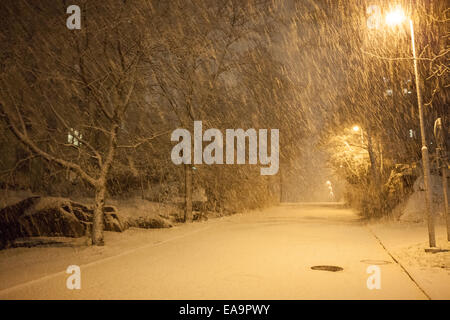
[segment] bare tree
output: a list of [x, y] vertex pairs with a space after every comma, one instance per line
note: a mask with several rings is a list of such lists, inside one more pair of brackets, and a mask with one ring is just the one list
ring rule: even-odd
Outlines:
[[[194, 120], [203, 120], [206, 125], [219, 127], [237, 118], [233, 112], [235, 108], [242, 108], [242, 105], [235, 106], [231, 104], [242, 104], [235, 93], [237, 84], [242, 82], [243, 76], [248, 75], [249, 65], [255, 67], [255, 60], [250, 56], [260, 48], [264, 32], [271, 26], [267, 23], [265, 31], [263, 25], [267, 22], [268, 2], [247, 1], [243, 2], [225, 0], [221, 1], [174, 1], [170, 3], [159, 3], [152, 8], [153, 16], [158, 17], [152, 20], [152, 29], [154, 33], [148, 35], [153, 50], [147, 52], [146, 61], [151, 71], [152, 84], [150, 94], [154, 95], [173, 112], [177, 121], [175, 125], [187, 128], [192, 128]], [[192, 221], [192, 165], [184, 165], [185, 221]], [[240, 90], [251, 90], [248, 82]], [[250, 105], [246, 103], [245, 108], [251, 109]]]
[[18, 140], [32, 153], [74, 172], [90, 185], [95, 193], [92, 239], [94, 245], [103, 245], [103, 210], [107, 189], [107, 181], [116, 152], [121, 130], [142, 80], [138, 75], [142, 51], [139, 26], [131, 24], [132, 7], [122, 3], [94, 4], [86, 1], [83, 6], [83, 28], [79, 30], [68, 30], [65, 24], [64, 5], [55, 6], [50, 0], [32, 4], [28, 1], [8, 1], [8, 6], [2, 6], [3, 19], [7, 20], [0, 36], [9, 46], [1, 75], [0, 104], [1, 117]]

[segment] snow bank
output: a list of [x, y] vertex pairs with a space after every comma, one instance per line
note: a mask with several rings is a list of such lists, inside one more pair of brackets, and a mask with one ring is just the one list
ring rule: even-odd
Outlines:
[[[415, 182], [413, 186], [413, 192], [403, 204], [399, 205], [400, 215], [400, 220], [408, 222], [423, 222], [426, 218], [425, 196], [423, 176], [420, 176]], [[436, 217], [443, 217], [444, 211], [442, 181], [442, 177], [435, 175], [431, 175], [432, 193], [432, 210]]]

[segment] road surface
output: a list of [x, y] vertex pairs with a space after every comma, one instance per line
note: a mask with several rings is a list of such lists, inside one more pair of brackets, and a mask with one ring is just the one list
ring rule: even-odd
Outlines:
[[[63, 270], [0, 290], [0, 299], [427, 299], [424, 294], [399, 265], [395, 263], [378, 241], [352, 211], [334, 204], [286, 204], [259, 212], [252, 212], [196, 224], [191, 231], [178, 234], [161, 242], [126, 251], [116, 255], [80, 265], [81, 275], [81, 290], [68, 290], [65, 283], [69, 275]], [[381, 288], [369, 290], [367, 284], [369, 265], [379, 263]], [[330, 265], [342, 267], [342, 271], [335, 272], [312, 270], [314, 265]]]

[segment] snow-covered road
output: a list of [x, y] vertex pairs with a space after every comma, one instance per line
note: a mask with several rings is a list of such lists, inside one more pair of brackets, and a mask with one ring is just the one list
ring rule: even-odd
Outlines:
[[[242, 214], [157, 232], [161, 237], [148, 243], [125, 247], [113, 254], [99, 254], [96, 258], [84, 261], [81, 256], [82, 250], [75, 255], [56, 257], [54, 266], [31, 272], [34, 264], [31, 260], [14, 270], [8, 269], [8, 255], [2, 253], [0, 266], [1, 280], [8, 280], [8, 273], [22, 273], [25, 280], [16, 279], [7, 286], [0, 287], [0, 299], [257, 299], [427, 299], [427, 297], [390, 256], [368, 229], [350, 209], [328, 204], [286, 204], [269, 209]], [[81, 290], [67, 290], [65, 266], [79, 264], [81, 268]], [[386, 262], [378, 265], [381, 271], [381, 289], [368, 290], [367, 283], [369, 265]], [[314, 265], [332, 265], [342, 267], [343, 271], [335, 272], [310, 270]], [[19, 256], [9, 253], [12, 265]], [[27, 267], [34, 276], [26, 278]], [[26, 259], [27, 253], [20, 252], [22, 259]], [[118, 236], [132, 238], [126, 233]], [[48, 267], [53, 264], [47, 261]]]

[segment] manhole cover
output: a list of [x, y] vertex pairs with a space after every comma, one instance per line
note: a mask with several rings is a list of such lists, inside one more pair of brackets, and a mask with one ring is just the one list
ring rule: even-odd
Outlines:
[[362, 263], [364, 263], [372, 265], [380, 265], [389, 264], [393, 262], [382, 260], [378, 260], [364, 259], [366, 260], [361, 260]]
[[327, 271], [333, 272], [342, 271], [343, 269], [343, 268], [336, 266], [326, 265], [323, 265], [319, 266], [315, 266], [311, 267], [312, 270], [316, 270]]

